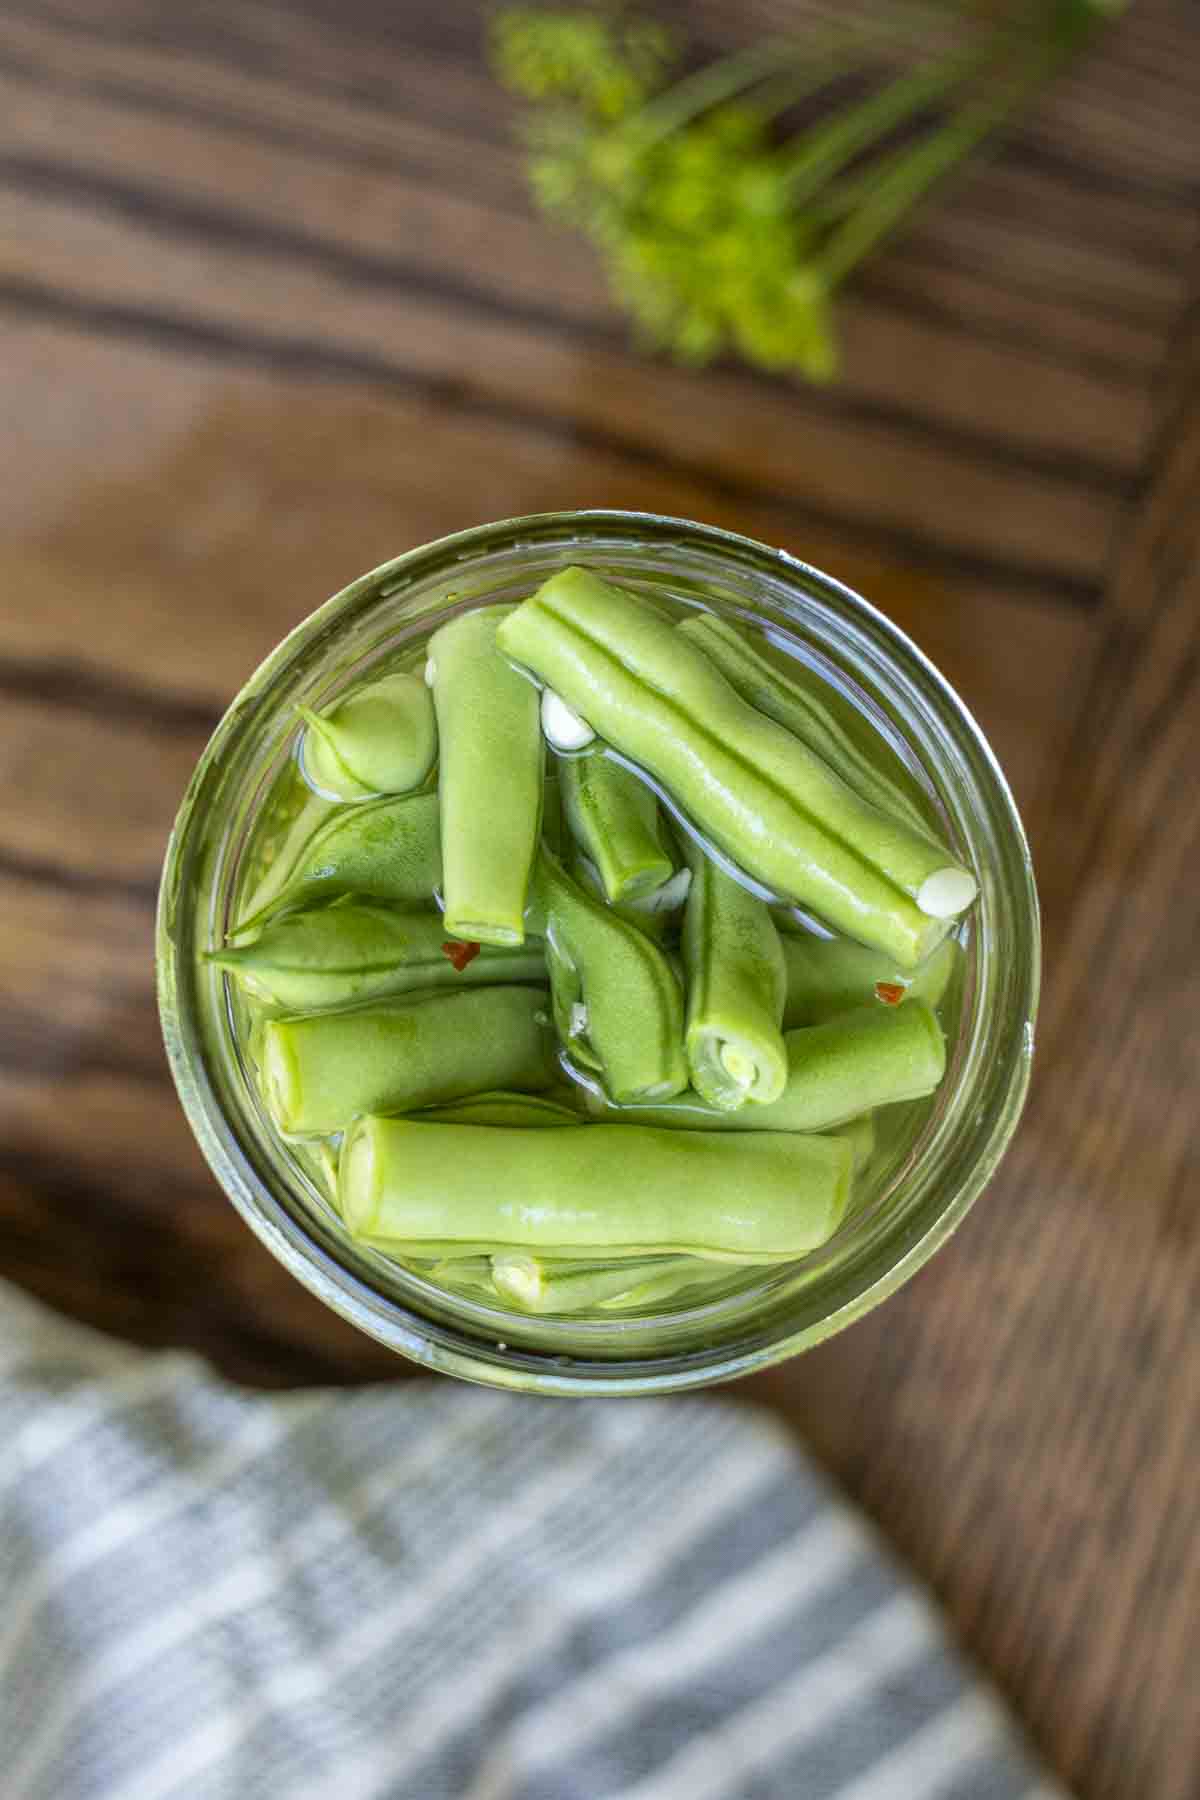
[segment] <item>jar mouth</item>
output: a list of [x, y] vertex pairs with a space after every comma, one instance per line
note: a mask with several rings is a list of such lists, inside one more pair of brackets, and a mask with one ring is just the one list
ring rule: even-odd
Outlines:
[[[344, 1317], [396, 1350], [433, 1369], [493, 1385], [560, 1395], [673, 1391], [728, 1379], [809, 1348], [860, 1317], [920, 1268], [960, 1222], [991, 1176], [1016, 1126], [1028, 1086], [1040, 973], [1037, 899], [1028, 847], [1009, 787], [977, 723], [943, 677], [899, 629], [849, 588], [792, 556], [723, 530], [654, 514], [600, 510], [538, 515], [481, 526], [407, 552], [356, 580], [298, 626], [261, 665], [228, 709], [196, 768], [167, 849], [158, 913], [158, 983], [165, 1042], [181, 1102], [215, 1176], [251, 1227], [291, 1272]], [[314, 1184], [284, 1166], [242, 1061], [227, 978], [197, 954], [223, 938], [258, 811], [291, 747], [294, 703], [321, 706], [331, 698], [329, 663], [337, 655], [339, 687], [452, 611], [529, 592], [554, 569], [577, 559], [623, 582], [649, 571], [671, 591], [800, 641], [815, 669], [854, 698], [922, 780], [981, 884], [970, 918], [966, 981], [946, 1078], [912, 1148], [888, 1171], [883, 1193], [815, 1254], [705, 1303], [642, 1319], [529, 1318], [450, 1293], [351, 1241]]]

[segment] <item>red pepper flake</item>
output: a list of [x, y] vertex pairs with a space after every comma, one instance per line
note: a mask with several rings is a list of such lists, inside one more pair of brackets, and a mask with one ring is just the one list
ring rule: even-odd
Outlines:
[[470, 941], [447, 940], [442, 943], [441, 948], [456, 970], [461, 973], [481, 952], [481, 943]]
[[884, 1003], [890, 1006], [901, 1004], [907, 990], [903, 984], [880, 981], [875, 984], [874, 992], [877, 998]]

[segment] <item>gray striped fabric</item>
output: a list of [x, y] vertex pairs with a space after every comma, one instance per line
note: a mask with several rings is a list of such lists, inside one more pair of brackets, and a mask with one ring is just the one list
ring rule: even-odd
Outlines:
[[773, 1426], [740, 1407], [710, 1400], [579, 1402], [521, 1399], [439, 1382], [273, 1397], [233, 1389], [188, 1355], [142, 1353], [95, 1336], [0, 1286], [0, 1789], [7, 1800], [672, 1800], [1047, 1800], [1057, 1792], [1034, 1768], [1004, 1713], [948, 1647], [934, 1614], [859, 1522]]

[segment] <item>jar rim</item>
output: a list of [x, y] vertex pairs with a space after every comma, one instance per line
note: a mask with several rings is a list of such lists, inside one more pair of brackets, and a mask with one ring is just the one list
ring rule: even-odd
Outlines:
[[[990, 1178], [1017, 1124], [1027, 1091], [1040, 977], [1038, 905], [1028, 844], [1006, 779], [973, 716], [939, 671], [897, 626], [853, 590], [793, 555], [717, 527], [649, 512], [591, 509], [530, 515], [473, 527], [407, 551], [354, 580], [294, 628], [251, 676], [216, 728], [188, 786], [166, 851], [157, 922], [159, 1004], [168, 1057], [185, 1112], [217, 1180], [252, 1229], [291, 1273], [356, 1326], [431, 1369], [496, 1386], [567, 1395], [668, 1392], [730, 1379], [807, 1349], [865, 1314], [917, 1271], [956, 1228]], [[538, 578], [565, 560], [647, 555], [652, 549], [658, 566], [743, 586], [753, 598], [751, 615], [796, 631], [799, 617], [827, 626], [816, 647], [885, 706], [884, 727], [915, 754], [981, 876], [972, 994], [965, 999], [950, 1093], [943, 1098], [919, 1156], [900, 1178], [891, 1214], [863, 1228], [854, 1254], [820, 1278], [784, 1281], [753, 1323], [711, 1317], [693, 1346], [677, 1331], [669, 1348], [638, 1353], [636, 1333], [624, 1352], [593, 1344], [577, 1322], [539, 1320], [540, 1348], [517, 1343], [529, 1334], [507, 1313], [467, 1325], [472, 1306], [402, 1304], [349, 1262], [292, 1202], [253, 1136], [230, 1118], [228, 1060], [222, 1069], [203, 1028], [215, 1015], [218, 976], [196, 956], [196, 898], [213, 902], [223, 865], [206, 835], [211, 820], [225, 816], [225, 857], [251, 802], [237, 787], [245, 745], [289, 683], [314, 679], [352, 626], [437, 591], [471, 604], [471, 584], [504, 558], [542, 559]], [[495, 1335], [496, 1321], [513, 1326], [512, 1341]]]

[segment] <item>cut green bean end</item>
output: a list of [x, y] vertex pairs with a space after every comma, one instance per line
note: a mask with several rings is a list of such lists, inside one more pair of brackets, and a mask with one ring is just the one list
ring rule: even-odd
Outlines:
[[339, 1163], [338, 1192], [339, 1210], [351, 1234], [357, 1238], [368, 1238], [378, 1209], [381, 1184], [381, 1173], [377, 1164], [374, 1136], [369, 1120], [357, 1122], [348, 1129], [344, 1137]]
[[548, 687], [543, 689], [540, 706], [540, 716], [543, 735], [555, 751], [570, 752], [582, 750], [595, 739], [596, 733], [590, 725], [554, 691]]
[[944, 920], [956, 918], [972, 904], [978, 892], [978, 881], [968, 870], [955, 867], [946, 867], [931, 874], [923, 881], [916, 895], [918, 908], [933, 919]]
[[448, 911], [443, 914], [443, 922], [448, 936], [469, 943], [473, 942], [499, 947], [514, 948], [524, 946], [526, 934], [523, 920], [517, 924], [507, 925], [494, 919], [484, 920], [470, 920]]
[[669, 862], [663, 859], [627, 876], [606, 896], [612, 904], [628, 903], [660, 892], [675, 873]]
[[299, 1103], [300, 1093], [299, 1072], [295, 1056], [284, 1033], [280, 1032], [271, 1020], [263, 1025], [260, 1041], [260, 1070], [264, 1094], [269, 1108], [280, 1129], [285, 1132], [289, 1131]]
[[749, 1091], [754, 1085], [758, 1071], [753, 1058], [743, 1050], [730, 1043], [725, 1043], [721, 1049], [720, 1060], [726, 1072], [739, 1088]]
[[496, 1289], [500, 1294], [522, 1308], [531, 1310], [536, 1308], [542, 1297], [545, 1285], [543, 1271], [538, 1262], [530, 1257], [514, 1253], [494, 1255], [491, 1260], [491, 1278]]
[[720, 1038], [708, 1032], [693, 1032], [687, 1047], [692, 1084], [706, 1102], [725, 1111], [739, 1110], [746, 1103], [768, 1103], [779, 1098], [786, 1083], [787, 1067], [781, 1041], [779, 1061], [776, 1065], [761, 1063], [751, 1046], [732, 1037]]

